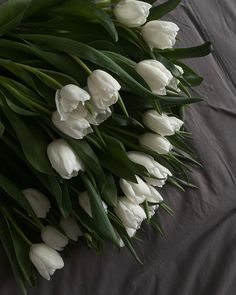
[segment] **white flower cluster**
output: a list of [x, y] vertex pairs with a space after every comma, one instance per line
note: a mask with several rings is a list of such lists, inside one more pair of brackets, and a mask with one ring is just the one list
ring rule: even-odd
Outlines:
[[118, 99], [118, 92], [122, 86], [109, 74], [102, 70], [94, 70], [89, 76], [87, 82], [87, 88], [86, 90], [72, 84], [67, 85], [56, 91], [55, 100], [57, 109], [52, 116], [52, 120], [55, 126], [61, 131], [72, 138], [81, 139], [85, 136], [93, 131], [91, 125], [99, 125], [108, 118], [111, 114], [110, 106], [116, 103]]
[[[41, 231], [41, 238], [44, 243], [34, 244], [31, 246], [29, 254], [30, 259], [38, 271], [44, 279], [50, 280], [50, 276], [54, 274], [55, 270], [60, 269], [64, 267], [64, 263], [62, 258], [57, 251], [62, 251], [68, 243], [70, 239], [74, 241], [77, 241], [79, 237], [83, 235], [79, 227], [77, 222], [73, 216], [71, 216], [66, 219], [65, 220], [62, 216], [59, 222], [60, 230], [53, 226], [49, 225], [45, 226]], [[32, 188], [28, 188], [21, 191], [31, 206], [37, 217], [41, 218], [45, 218], [51, 207], [49, 199], [43, 194], [37, 190]]]

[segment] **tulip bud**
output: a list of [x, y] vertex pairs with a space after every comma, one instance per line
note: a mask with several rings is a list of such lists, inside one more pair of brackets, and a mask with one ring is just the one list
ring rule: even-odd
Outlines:
[[140, 228], [141, 224], [144, 219], [146, 219], [146, 215], [145, 212], [141, 206], [132, 202], [127, 198], [125, 197], [120, 197], [118, 201], [117, 206], [114, 210], [117, 215], [121, 220], [125, 227], [130, 228], [137, 230], [136, 229]]
[[77, 241], [79, 236], [83, 236], [83, 234], [80, 229], [77, 222], [73, 216], [68, 217], [70, 218], [66, 218], [68, 219], [61, 218], [59, 224], [62, 229], [69, 238], [74, 241]]
[[170, 152], [172, 148], [172, 146], [169, 141], [165, 138], [161, 136], [154, 133], [145, 133], [139, 137], [139, 141], [140, 145], [148, 149], [158, 153], [161, 154], [166, 154]]
[[[178, 88], [178, 87], [180, 80], [176, 78], [174, 76], [170, 82], [169, 86], [171, 87], [178, 92], [182, 91]], [[185, 72], [184, 71], [183, 68], [177, 65], [174, 66], [177, 68], [181, 75]]]
[[50, 280], [50, 276], [53, 275], [56, 269], [60, 269], [64, 267], [64, 263], [59, 253], [45, 244], [41, 243], [42, 244], [33, 244], [30, 249], [29, 256], [31, 261], [42, 277], [46, 279], [46, 280]]
[[124, 25], [131, 28], [140, 26], [144, 24], [149, 14], [149, 10], [153, 6], [148, 3], [142, 2], [144, 1], [128, 0], [122, 0], [115, 6], [114, 11], [115, 16], [118, 21], [119, 22]]
[[[91, 217], [92, 217], [92, 213], [90, 201], [88, 192], [86, 191], [79, 193], [79, 195], [78, 200], [80, 205], [87, 214]], [[107, 207], [106, 203], [102, 201], [102, 204], [105, 211], [107, 214]]]
[[56, 91], [55, 100], [57, 108], [58, 113], [60, 117], [60, 120], [67, 120], [71, 112], [75, 110], [81, 105], [83, 106], [85, 102], [86, 101], [90, 99], [90, 95], [83, 89], [77, 86], [72, 84], [69, 84]]
[[150, 190], [148, 186], [140, 177], [136, 175], [135, 178], [136, 176], [137, 183], [132, 182], [124, 179], [120, 179], [120, 186], [123, 192], [129, 200], [135, 203], [139, 204], [144, 202], [147, 197], [151, 194]]
[[93, 102], [98, 109], [105, 110], [112, 105], [117, 102], [118, 98], [118, 91], [119, 91], [121, 87], [119, 83], [109, 74], [102, 70], [95, 70], [89, 75], [87, 83], [88, 83], [88, 89], [91, 96]]
[[80, 108], [72, 112], [68, 116], [66, 120], [62, 121], [58, 112], [56, 110], [53, 114], [52, 117], [52, 121], [55, 126], [61, 131], [65, 134], [73, 138], [77, 139], [81, 139], [87, 135], [88, 134], [93, 132], [93, 131], [88, 121], [85, 117], [87, 116], [87, 111], [84, 107], [80, 107]]
[[152, 206], [148, 206], [148, 212], [149, 218], [151, 218], [155, 215], [155, 211], [159, 208], [159, 205], [154, 205]]
[[22, 192], [31, 206], [37, 217], [41, 218], [45, 218], [51, 207], [51, 206], [50, 202], [46, 196], [37, 190], [32, 188], [26, 188], [28, 189], [24, 189]]
[[163, 49], [172, 48], [174, 45], [176, 41], [177, 32], [179, 31], [179, 28], [175, 23], [166, 21], [153, 20], [146, 23], [142, 28], [141, 32], [144, 40], [148, 43], [151, 48], [156, 48]]
[[62, 251], [64, 247], [68, 244], [68, 239], [65, 235], [55, 228], [51, 226], [47, 226], [43, 228], [41, 232], [41, 237], [44, 243], [51, 247], [52, 248], [59, 251]]
[[61, 177], [65, 179], [69, 179], [78, 175], [78, 171], [82, 170], [83, 171], [85, 170], [84, 165], [82, 161], [78, 157], [70, 146], [65, 140], [61, 139], [57, 139], [52, 142], [48, 145], [47, 151], [48, 157], [52, 166], [58, 173]]
[[151, 191], [150, 195], [147, 196], [146, 199], [148, 202], [153, 203], [160, 203], [164, 200], [163, 199], [161, 195], [153, 186], [149, 185], [150, 193]]
[[148, 128], [162, 136], [167, 136], [172, 135], [177, 131], [180, 129], [184, 122], [175, 117], [169, 117], [165, 114], [160, 114], [155, 110], [149, 110], [143, 114], [143, 119], [144, 125], [148, 127]]
[[166, 95], [166, 91], [165, 87], [168, 86], [173, 77], [171, 73], [163, 64], [156, 60], [144, 60], [140, 62], [135, 66], [135, 69], [138, 73], [146, 82], [148, 86], [149, 86], [153, 93], [160, 95]]
[[150, 185], [161, 187], [165, 184], [167, 177], [172, 175], [170, 171], [165, 167], [160, 164], [156, 161], [155, 162], [154, 158], [149, 155], [139, 152], [131, 151], [127, 153], [127, 154], [130, 160], [136, 163], [145, 167], [151, 176], [153, 176], [156, 178], [149, 177], [145, 177], [145, 181]]

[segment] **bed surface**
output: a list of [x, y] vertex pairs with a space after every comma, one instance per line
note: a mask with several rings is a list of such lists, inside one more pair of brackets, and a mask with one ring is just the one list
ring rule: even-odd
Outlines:
[[[205, 98], [205, 102], [200, 103], [190, 107], [187, 112], [187, 129], [193, 133], [192, 143], [204, 168], [193, 168], [190, 177], [193, 183], [198, 186], [199, 190], [188, 189], [185, 193], [170, 187], [166, 188], [163, 194], [164, 199], [175, 211], [175, 216], [171, 217], [159, 211], [157, 214], [165, 228], [166, 236], [161, 238], [152, 228], [143, 225], [140, 235], [143, 241], [135, 243], [136, 249], [144, 263], [143, 267], [137, 263], [125, 248], [120, 251], [110, 245], [106, 246], [102, 255], [98, 256], [81, 244], [73, 250], [71, 255], [65, 259], [65, 268], [61, 271], [57, 271], [50, 283], [44, 280], [39, 280], [39, 286], [28, 293], [32, 295], [128, 295], [231, 295], [236, 294], [236, 66], [236, 2], [232, 0], [184, 0], [178, 8], [166, 18], [175, 22], [181, 27], [180, 40], [180, 46], [194, 46], [210, 40], [215, 48], [213, 54], [204, 58], [188, 61], [205, 79], [201, 87], [195, 88], [196, 94]], [[0, 247], [1, 266], [0, 271], [0, 295], [17, 295], [17, 289], [5, 254]]]

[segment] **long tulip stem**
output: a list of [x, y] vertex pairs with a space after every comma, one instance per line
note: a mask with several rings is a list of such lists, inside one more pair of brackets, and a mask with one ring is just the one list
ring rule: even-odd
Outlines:
[[81, 59], [76, 56], [72, 55], [71, 57], [81, 66], [82, 66], [83, 69], [90, 75], [92, 72], [89, 68]]

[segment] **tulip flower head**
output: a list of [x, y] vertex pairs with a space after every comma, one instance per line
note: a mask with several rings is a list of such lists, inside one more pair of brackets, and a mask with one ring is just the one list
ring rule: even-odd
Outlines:
[[79, 171], [84, 171], [84, 165], [82, 161], [81, 161], [74, 151], [66, 141], [62, 139], [58, 139], [51, 142], [48, 146], [47, 151], [48, 157], [52, 166], [58, 173], [62, 178], [67, 179], [77, 176]]
[[50, 202], [46, 196], [37, 190], [33, 188], [26, 188], [28, 189], [24, 189], [22, 192], [31, 206], [37, 217], [41, 218], [45, 218], [51, 207], [51, 206]]
[[149, 10], [153, 6], [148, 3], [142, 1], [130, 0], [123, 0], [119, 2], [118, 2], [113, 11], [118, 22], [130, 28], [142, 26], [146, 21], [149, 14]]
[[176, 39], [177, 34], [179, 30], [179, 28], [176, 24], [172, 22], [156, 20], [153, 20], [148, 22], [143, 26], [141, 31], [143, 38], [147, 43], [152, 48], [164, 49], [171, 48], [175, 45]]
[[63, 260], [58, 252], [47, 245], [42, 243], [40, 244], [33, 244], [30, 249], [29, 256], [31, 261], [42, 277], [46, 279], [46, 280], [50, 280], [50, 276], [54, 274], [55, 270], [60, 269], [64, 267], [64, 263]]

